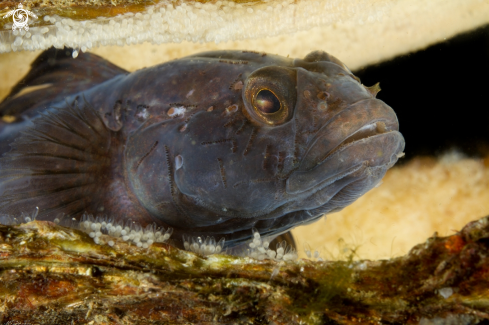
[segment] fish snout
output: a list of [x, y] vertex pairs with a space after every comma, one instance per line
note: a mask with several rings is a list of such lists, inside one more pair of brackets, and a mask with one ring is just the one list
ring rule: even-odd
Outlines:
[[[402, 155], [405, 144], [404, 139], [400, 132], [396, 115], [390, 107], [378, 99], [367, 99], [353, 104], [346, 108], [322, 127], [311, 141], [298, 169], [291, 174], [286, 184], [286, 191], [290, 194], [297, 194], [312, 190], [319, 190], [340, 180], [349, 175], [360, 175], [357, 177], [375, 177], [380, 179], [384, 174], [386, 170], [393, 166]], [[368, 173], [372, 168], [384, 170], [382, 172]]]

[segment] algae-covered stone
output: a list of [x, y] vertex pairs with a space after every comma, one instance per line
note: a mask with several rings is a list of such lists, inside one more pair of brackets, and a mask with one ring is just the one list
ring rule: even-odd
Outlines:
[[[468, 224], [458, 234], [448, 237], [433, 237], [415, 247], [405, 256], [389, 260], [371, 261], [353, 261], [315, 262], [304, 260], [283, 262], [219, 255], [201, 257], [190, 252], [179, 250], [165, 243], [155, 243], [145, 250], [120, 239], [102, 235], [99, 246], [83, 232], [44, 221], [36, 221], [15, 226], [0, 226], [0, 297], [4, 302], [0, 308], [0, 322], [22, 322], [30, 324], [164, 324], [212, 323], [255, 324], [359, 324], [399, 323], [410, 324], [463, 320], [467, 324], [475, 324], [480, 320], [489, 318], [489, 310], [487, 268], [488, 264], [487, 243], [489, 236], [488, 217]], [[115, 241], [113, 246], [106, 245], [107, 241]]]

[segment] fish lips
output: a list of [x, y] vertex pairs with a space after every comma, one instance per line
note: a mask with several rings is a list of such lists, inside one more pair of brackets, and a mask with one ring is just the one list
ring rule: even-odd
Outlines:
[[377, 99], [366, 99], [353, 104], [343, 110], [322, 127], [317, 134], [311, 141], [298, 169], [290, 175], [286, 183], [286, 193], [291, 194], [298, 194], [308, 191], [323, 188], [365, 167], [374, 167], [387, 169], [393, 166], [404, 149], [405, 144], [403, 136], [398, 131], [398, 122], [395, 113], [388, 105]]

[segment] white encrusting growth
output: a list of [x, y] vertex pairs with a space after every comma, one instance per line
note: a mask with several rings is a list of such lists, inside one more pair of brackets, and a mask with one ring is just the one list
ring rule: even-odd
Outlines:
[[36, 220], [36, 218], [39, 212], [39, 208], [37, 206], [36, 209], [32, 214], [30, 217], [28, 214], [22, 213], [21, 216], [21, 220], [23, 220], [27, 223]]
[[[126, 242], [134, 244], [138, 247], [147, 248], [152, 244], [156, 242], [167, 242], [173, 232], [172, 228], [165, 229], [161, 228], [157, 228], [155, 224], [149, 225], [143, 229], [140, 225], [135, 222], [131, 221], [124, 223], [114, 221], [104, 216], [98, 216], [94, 218], [93, 215], [85, 213], [79, 222], [73, 218], [70, 226], [78, 229], [86, 233], [93, 239], [96, 244], [106, 244], [112, 247], [116, 244], [115, 238], [119, 238]], [[266, 237], [262, 238], [256, 228], [252, 229], [253, 236], [244, 255], [259, 260], [270, 259], [278, 261], [289, 261], [298, 259], [298, 255], [294, 248], [287, 245], [285, 241], [278, 243], [275, 251], [269, 247], [271, 240]], [[192, 237], [183, 235], [183, 239], [184, 247], [187, 251], [191, 251], [202, 256], [206, 256], [221, 253], [224, 248], [225, 239], [221, 238], [217, 243], [214, 237]], [[37, 209], [30, 215], [23, 213], [19, 219], [6, 215], [0, 215], [0, 224], [9, 225], [18, 224], [35, 220], [39, 212], [39, 208], [35, 208]], [[115, 239], [101, 239], [102, 235], [107, 235]], [[316, 251], [313, 255], [320, 260], [319, 253]], [[60, 219], [56, 218], [55, 223], [60, 224]], [[310, 258], [310, 253], [305, 252]]]
[[[105, 244], [101, 239], [102, 234], [110, 236], [114, 238], [106, 240], [106, 245], [115, 246], [115, 238], [119, 238], [127, 242], [132, 243], [139, 247], [147, 248], [152, 244], [156, 242], [162, 243], [168, 241], [173, 231], [172, 228], [165, 229], [156, 227], [156, 225], [149, 225], [143, 229], [140, 225], [135, 222], [128, 222], [124, 223], [113, 221], [104, 216], [104, 217], [99, 216], [94, 218], [91, 214], [83, 214], [81, 221], [77, 221], [74, 217], [70, 221], [66, 220], [60, 221], [64, 215], [60, 215], [60, 218], [55, 218], [54, 223], [58, 224], [62, 223], [63, 225], [78, 229], [86, 233], [93, 239], [96, 244]], [[15, 217], [8, 215], [0, 215], [0, 224], [7, 225], [17, 225], [30, 222], [36, 220], [39, 213], [39, 209], [38, 206], [32, 214], [22, 213], [20, 217]]]
[[353, 7], [349, 1], [341, 0], [319, 1], [275, 0], [254, 1], [247, 3], [236, 3], [232, 1], [194, 2], [186, 2], [170, 0], [161, 0], [155, 5], [147, 6], [145, 11], [135, 13], [126, 13], [111, 18], [101, 17], [88, 21], [77, 21], [55, 15], [42, 17], [47, 26], [35, 26], [35, 22], [31, 23], [29, 31], [21, 30], [10, 31], [12, 21], [5, 26], [6, 30], [0, 32], [0, 52], [27, 50], [43, 50], [53, 46], [60, 49], [66, 46], [74, 48], [73, 57], [77, 56], [80, 50], [85, 51], [97, 46], [114, 45], [121, 46], [149, 42], [154, 44], [169, 43], [176, 43], [184, 41], [201, 42], [220, 42], [234, 40], [267, 37], [309, 29], [314, 26], [331, 25], [339, 21], [350, 19], [358, 21], [379, 21], [384, 14], [384, 9], [371, 10], [372, 4], [367, 0], [356, 1]]
[[197, 254], [204, 256], [221, 253], [224, 246], [225, 240], [224, 238], [221, 238], [217, 244], [214, 237], [207, 237], [204, 241], [202, 237], [190, 237], [184, 235], [183, 240], [184, 246], [187, 251], [191, 251]]
[[309, 244], [305, 242], [304, 246], [304, 250], [306, 255], [308, 259], [313, 260], [320, 261], [324, 261], [324, 260], [321, 256], [320, 251], [316, 250], [313, 252]]
[[[154, 225], [149, 225], [144, 229], [138, 224], [131, 222], [124, 224], [112, 221], [104, 217], [98, 217], [94, 218], [92, 215], [84, 214], [78, 225], [79, 229], [89, 234], [96, 244], [100, 244], [101, 242], [100, 238], [102, 234], [106, 234], [112, 237], [120, 238], [124, 241], [132, 243], [139, 247], [147, 248], [152, 244], [156, 242], [166, 242], [170, 237], [172, 233], [172, 227], [166, 230], [158, 228]], [[115, 243], [112, 239], [107, 242], [108, 246], [113, 246]]]
[[271, 241], [266, 237], [262, 239], [257, 229], [253, 228], [252, 230], [253, 236], [251, 242], [248, 244], [249, 248], [247, 251], [247, 256], [251, 257], [258, 260], [271, 259], [280, 261], [281, 260], [285, 261], [296, 260], [298, 257], [297, 253], [293, 247], [288, 246], [285, 240], [277, 244], [276, 250], [270, 249], [269, 246]]

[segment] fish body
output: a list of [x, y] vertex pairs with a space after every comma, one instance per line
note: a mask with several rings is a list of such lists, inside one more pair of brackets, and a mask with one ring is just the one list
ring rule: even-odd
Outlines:
[[302, 60], [248, 51], [219, 51], [202, 53], [129, 73], [92, 54], [83, 53], [75, 60], [70, 58], [71, 53], [49, 49], [32, 64], [32, 70], [0, 105], [0, 114], [16, 121], [0, 125], [0, 214], [16, 215], [39, 208], [38, 219], [53, 220], [63, 214], [78, 220], [84, 212], [105, 214], [120, 222], [132, 220], [143, 226], [154, 223], [162, 227], [172, 227], [177, 241], [184, 235], [224, 237], [231, 247], [251, 237], [253, 227], [263, 235], [278, 235], [298, 225], [310, 223], [324, 215], [342, 209], [379, 183], [388, 168], [393, 166], [404, 149], [404, 139], [398, 131], [398, 122], [393, 109], [375, 97], [377, 89], [364, 87], [343, 63], [323, 51], [312, 52]]

